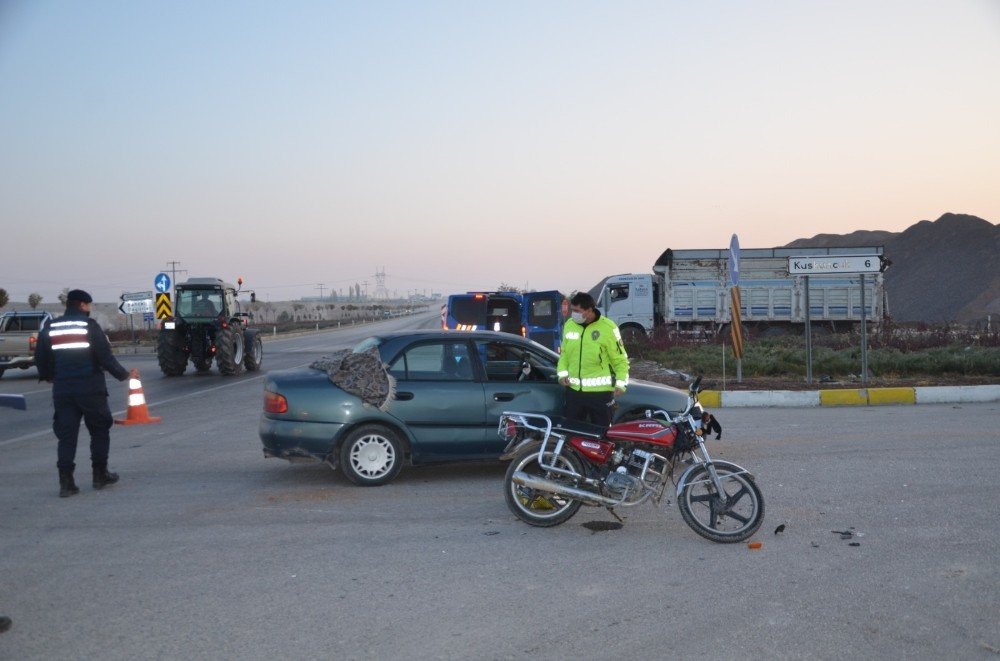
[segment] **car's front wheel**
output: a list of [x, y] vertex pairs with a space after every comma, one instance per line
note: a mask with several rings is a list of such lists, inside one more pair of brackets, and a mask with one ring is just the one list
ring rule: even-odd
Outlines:
[[355, 484], [363, 486], [376, 486], [388, 483], [397, 476], [402, 467], [403, 457], [402, 446], [395, 432], [381, 425], [364, 425], [352, 431], [342, 443], [340, 451], [340, 466], [346, 477]]

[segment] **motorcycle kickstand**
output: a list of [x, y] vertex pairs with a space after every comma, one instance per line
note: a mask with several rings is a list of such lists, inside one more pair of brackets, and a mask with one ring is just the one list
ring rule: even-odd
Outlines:
[[605, 508], [609, 513], [621, 523], [624, 524], [624, 520], [616, 513], [612, 507], [609, 506]]

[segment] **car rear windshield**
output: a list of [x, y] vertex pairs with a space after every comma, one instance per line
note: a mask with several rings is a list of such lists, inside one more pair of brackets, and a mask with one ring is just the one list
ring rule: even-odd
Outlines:
[[45, 318], [44, 315], [13, 315], [8, 317], [6, 325], [3, 325], [3, 330], [8, 332], [21, 331], [37, 331], [41, 329], [42, 323]]

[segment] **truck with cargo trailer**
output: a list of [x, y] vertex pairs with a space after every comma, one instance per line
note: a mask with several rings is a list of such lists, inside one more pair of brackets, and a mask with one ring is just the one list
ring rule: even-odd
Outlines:
[[[599, 310], [617, 323], [626, 339], [647, 335], [659, 327], [680, 334], [708, 337], [727, 330], [731, 319], [729, 253], [728, 249], [682, 250], [666, 249], [655, 262], [652, 273], [634, 273], [609, 276], [595, 288]], [[739, 280], [742, 320], [745, 329], [759, 335], [780, 335], [801, 330], [806, 320], [806, 276], [789, 274], [789, 258], [875, 255], [881, 265], [879, 272], [866, 274], [864, 300], [866, 320], [878, 325], [888, 314], [883, 272], [887, 263], [882, 246], [847, 248], [787, 248], [745, 249], [740, 251]], [[858, 274], [808, 275], [810, 320], [817, 332], [849, 330], [861, 321], [861, 278]]]

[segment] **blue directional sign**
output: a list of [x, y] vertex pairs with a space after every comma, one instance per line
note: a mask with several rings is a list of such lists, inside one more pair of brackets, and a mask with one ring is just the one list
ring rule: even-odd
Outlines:
[[737, 235], [733, 234], [731, 240], [728, 262], [728, 280], [730, 285], [735, 286], [739, 286], [740, 266], [740, 248]]
[[161, 293], [169, 292], [171, 283], [170, 277], [164, 273], [159, 273], [154, 280], [154, 285], [157, 291]]

